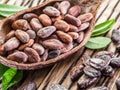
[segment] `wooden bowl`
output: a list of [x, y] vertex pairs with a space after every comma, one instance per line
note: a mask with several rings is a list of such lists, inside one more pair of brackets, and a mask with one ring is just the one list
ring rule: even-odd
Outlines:
[[[6, 57], [0, 56], [0, 62], [6, 66], [16, 68], [22, 70], [32, 70], [37, 69], [44, 68], [46, 67], [54, 64], [65, 59], [66, 58], [77, 51], [86, 44], [86, 43], [89, 39], [92, 33], [92, 31], [94, 28], [95, 23], [95, 19], [97, 11], [98, 8], [102, 1], [103, 0], [68, 0], [70, 1], [72, 5], [76, 5], [76, 4], [81, 6], [82, 7], [82, 11], [83, 13], [87, 12], [91, 12], [94, 16], [95, 17], [91, 20], [89, 29], [86, 31], [84, 39], [79, 45], [75, 47], [71, 50], [63, 54], [62, 54], [55, 58], [47, 60], [47, 61], [35, 63], [28, 64], [18, 63], [14, 61], [10, 60], [7, 60]], [[64, 1], [62, 0], [52, 0], [50, 1], [44, 2], [44, 3], [38, 6], [31, 8], [23, 10], [9, 17], [2, 21], [2, 24], [0, 26], [0, 39], [1, 39], [0, 41], [4, 41], [5, 37], [5, 36], [11, 29], [11, 23], [15, 20], [20, 18], [26, 13], [32, 12], [36, 13], [36, 14], [41, 12], [40, 8], [41, 9], [43, 9], [45, 6], [50, 5], [51, 5], [57, 1], [57, 2]]]

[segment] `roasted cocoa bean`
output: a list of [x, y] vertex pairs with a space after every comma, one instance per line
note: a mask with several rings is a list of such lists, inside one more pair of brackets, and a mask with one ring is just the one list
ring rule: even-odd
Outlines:
[[18, 48], [18, 47], [20, 44], [19, 40], [15, 37], [12, 38], [5, 42], [4, 47], [5, 51], [8, 51], [13, 50], [17, 48]]
[[70, 24], [70, 28], [69, 31], [74, 32], [78, 32], [78, 27], [75, 26]]
[[36, 50], [35, 50], [31, 48], [27, 47], [27, 49], [26, 47], [24, 51], [28, 56], [28, 61], [32, 63], [40, 62], [41, 60], [41, 59], [39, 55]]
[[50, 90], [69, 90], [64, 87], [58, 84], [52, 84], [49, 89]]
[[28, 58], [28, 57], [25, 53], [20, 51], [17, 51], [13, 53], [9, 55], [8, 55], [7, 59], [18, 62], [19, 63], [25, 62], [23, 63], [27, 62]]
[[32, 48], [36, 50], [37, 51], [39, 55], [43, 55], [45, 51], [44, 47], [41, 45], [37, 43], [36, 43], [34, 44], [33, 44]]
[[61, 14], [65, 15], [68, 11], [68, 10], [70, 7], [70, 2], [68, 1], [63, 1], [59, 4], [58, 9], [60, 10]]
[[40, 22], [45, 26], [51, 26], [52, 22], [49, 16], [45, 14], [41, 14], [39, 17]]
[[107, 66], [102, 72], [103, 75], [109, 77], [113, 77], [115, 72], [111, 66]]
[[116, 82], [117, 90], [120, 90], [120, 78], [118, 78]]
[[38, 31], [43, 27], [39, 20], [40, 19], [34, 18], [32, 18], [30, 22], [30, 24], [33, 30], [37, 32]]
[[23, 15], [23, 19], [27, 19], [25, 20], [29, 21], [33, 18], [38, 18], [38, 16], [36, 14], [32, 13], [28, 13]]
[[62, 46], [64, 46], [62, 42], [56, 39], [49, 39], [47, 40], [46, 40], [42, 42], [43, 46], [49, 49], [60, 49], [64, 47]]
[[52, 22], [55, 22], [59, 20], [63, 20], [64, 19], [64, 15], [60, 15], [60, 16], [52, 18], [51, 17]]
[[55, 16], [55, 17], [60, 15], [60, 11], [54, 7], [50, 6], [47, 6], [47, 8], [46, 6], [44, 10], [43, 8], [43, 12], [49, 16]]
[[41, 57], [41, 61], [46, 61], [48, 57], [48, 50], [46, 49], [44, 53]]
[[55, 22], [54, 25], [56, 28], [57, 29], [65, 32], [69, 31], [70, 25], [69, 27], [69, 23], [68, 25], [65, 21], [61, 20], [59, 20]]
[[78, 5], [74, 5], [76, 6], [71, 7], [68, 12], [68, 14], [69, 14], [76, 17], [81, 13], [81, 7]]
[[117, 46], [116, 51], [119, 52], [120, 52], [120, 44], [118, 45]]
[[26, 30], [24, 31], [31, 29], [31, 28], [28, 22], [26, 21], [28, 20], [20, 19], [15, 21], [14, 21], [12, 25], [12, 27], [15, 31], [17, 29], [24, 30]]
[[78, 16], [78, 18], [82, 23], [90, 21], [93, 17], [93, 14], [91, 13], [88, 13]]
[[79, 36], [79, 34], [75, 32], [68, 32], [68, 33], [73, 39], [77, 39]]
[[46, 27], [45, 27], [41, 29], [37, 32], [37, 35], [41, 38], [46, 38], [53, 34], [56, 30], [56, 27], [54, 26], [48, 26]]
[[56, 32], [58, 36], [63, 42], [68, 43], [72, 43], [73, 40], [71, 36], [68, 34], [61, 31], [58, 31]]
[[104, 86], [98, 86], [100, 87], [95, 87], [87, 90], [109, 90], [109, 88]]
[[83, 41], [84, 37], [84, 32], [79, 32], [79, 34], [78, 32], [79, 36], [77, 40], [76, 39], [77, 43], [81, 43]]
[[81, 21], [77, 18], [71, 15], [67, 14], [65, 17], [65, 20], [69, 23], [76, 26], [80, 26], [81, 25]]
[[112, 58], [110, 64], [111, 66], [115, 68], [119, 68], [120, 66], [120, 58]]
[[90, 25], [90, 23], [88, 22], [84, 23], [83, 22], [80, 26], [79, 28], [78, 26], [78, 31], [82, 31], [87, 29]]
[[54, 50], [50, 51], [48, 55], [48, 59], [51, 59], [56, 57], [60, 55], [61, 53], [61, 51], [59, 50]]
[[36, 34], [35, 31], [31, 30], [27, 30], [26, 32], [27, 32], [30, 38], [31, 39], [35, 39], [36, 38]]
[[16, 31], [12, 30], [5, 36], [5, 40], [7, 40], [15, 36], [15, 32]]
[[29, 35], [25, 32], [21, 30], [16, 30], [15, 32], [15, 36], [23, 43], [27, 43], [30, 39]]
[[112, 37], [111, 37], [113, 41], [119, 44], [120, 42], [120, 37], [119, 39], [120, 34], [120, 30], [113, 30], [112, 35]]

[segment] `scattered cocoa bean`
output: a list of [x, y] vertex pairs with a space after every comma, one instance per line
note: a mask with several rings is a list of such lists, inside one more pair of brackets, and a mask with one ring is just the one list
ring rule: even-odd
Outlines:
[[68, 33], [73, 39], [77, 39], [79, 36], [79, 34], [75, 32], [68, 32]]
[[59, 50], [53, 50], [49, 52], [48, 55], [48, 59], [51, 59], [56, 57], [60, 55], [61, 53], [61, 51]]
[[44, 53], [41, 57], [41, 61], [46, 61], [48, 57], [48, 50], [46, 49]]
[[5, 36], [5, 40], [7, 40], [15, 36], [15, 32], [16, 31], [12, 30]]
[[75, 25], [70, 24], [70, 28], [69, 31], [74, 32], [78, 32], [78, 27], [74, 26]]
[[31, 30], [27, 30], [26, 32], [27, 32], [30, 38], [31, 39], [35, 39], [36, 38], [36, 34], [35, 31]]
[[36, 14], [32, 13], [28, 13], [23, 15], [23, 19], [27, 19], [25, 20], [29, 21], [33, 18], [38, 18], [38, 16]]
[[107, 66], [102, 72], [103, 75], [109, 77], [113, 77], [115, 72], [111, 66]]
[[84, 38], [84, 32], [79, 32], [79, 34], [78, 32], [79, 36], [77, 40], [76, 39], [77, 43], [81, 43]]
[[120, 58], [112, 58], [110, 64], [111, 66], [115, 68], [119, 68], [120, 66]]
[[49, 89], [50, 90], [69, 90], [64, 87], [58, 84], [52, 84]]
[[112, 37], [111, 37], [113, 41], [119, 44], [120, 42], [120, 37], [119, 39], [120, 34], [120, 30], [113, 30], [112, 35]]
[[80, 26], [79, 28], [78, 26], [78, 31], [82, 31], [87, 29], [90, 25], [90, 23], [88, 22], [84, 23], [83, 22]]
[[59, 20], [63, 20], [64, 19], [64, 15], [60, 15], [60, 16], [52, 18], [51, 17], [52, 22], [55, 22]]

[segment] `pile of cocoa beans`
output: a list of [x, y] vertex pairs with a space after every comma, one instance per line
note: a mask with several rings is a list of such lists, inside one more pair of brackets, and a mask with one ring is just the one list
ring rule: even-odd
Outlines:
[[69, 1], [63, 1], [61, 2], [57, 2], [53, 4], [55, 5], [49, 6], [45, 6], [42, 11], [39, 15], [35, 13], [28, 13], [24, 14], [22, 18], [16, 20], [12, 23], [11, 28], [12, 28], [10, 32], [6, 35], [5, 39], [5, 43], [2, 45], [1, 44], [0, 50], [2, 50], [1, 55], [3, 55], [7, 56], [7, 59], [10, 60], [15, 61], [19, 63], [35, 63], [48, 60], [56, 57], [59, 56], [59, 55], [69, 51], [75, 47], [77, 45], [81, 43], [81, 42], [84, 38], [84, 31], [89, 28], [90, 24], [90, 21], [93, 17], [94, 16], [90, 13], [81, 13], [81, 7], [78, 5], [76, 5], [72, 6]]

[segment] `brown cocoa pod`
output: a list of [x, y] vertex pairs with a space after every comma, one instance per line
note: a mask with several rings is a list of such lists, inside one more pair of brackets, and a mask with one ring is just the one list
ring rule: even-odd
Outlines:
[[5, 36], [5, 40], [7, 40], [15, 36], [15, 32], [16, 31], [12, 30]]
[[46, 40], [42, 42], [43, 46], [49, 49], [61, 49], [63, 47], [63, 43], [60, 41], [56, 39], [50, 39]]
[[28, 43], [22, 45], [17, 49], [19, 50], [23, 50], [27, 47], [29, 47], [33, 45], [34, 44], [34, 40], [32, 39], [30, 39]]
[[26, 31], [30, 37], [30, 39], [35, 39], [36, 38], [36, 34], [35, 31], [32, 30], [28, 30]]
[[61, 53], [61, 51], [59, 50], [54, 50], [50, 51], [48, 55], [48, 59], [51, 59], [56, 57], [60, 55]]
[[58, 9], [60, 10], [61, 14], [65, 15], [67, 13], [70, 6], [70, 2], [68, 1], [63, 1], [59, 4]]
[[63, 42], [67, 43], [71, 43], [73, 41], [72, 37], [68, 34], [61, 31], [58, 31], [56, 32], [58, 36]]
[[15, 32], [15, 36], [23, 43], [27, 43], [28, 42], [30, 38], [28, 34], [25, 32], [21, 30], [16, 30]]
[[79, 26], [81, 25], [81, 21], [77, 18], [71, 15], [67, 14], [65, 17], [65, 20], [69, 23], [78, 27]]
[[76, 32], [68, 32], [68, 33], [73, 39], [77, 39], [79, 36], [80, 35]]
[[56, 27], [54, 26], [48, 26], [46, 27], [45, 27], [41, 29], [37, 32], [37, 35], [41, 38], [46, 38], [53, 34], [56, 30]]
[[84, 38], [84, 32], [79, 32], [79, 36], [77, 40], [76, 39], [77, 43], [81, 43]]
[[93, 17], [93, 14], [91, 13], [85, 13], [85, 14], [78, 16], [78, 18], [82, 23], [90, 21]]
[[41, 14], [39, 17], [40, 22], [45, 26], [51, 26], [52, 22], [49, 16], [45, 14]]
[[41, 57], [41, 61], [46, 61], [48, 57], [48, 50], [46, 49], [44, 53]]
[[69, 24], [62, 20], [59, 20], [55, 22], [54, 25], [56, 28], [57, 29], [65, 32], [69, 31], [70, 26], [69, 25]]
[[55, 22], [59, 20], [63, 20], [64, 19], [64, 15], [60, 15], [60, 16], [52, 18], [51, 17], [52, 22]]
[[28, 57], [25, 53], [20, 51], [17, 51], [13, 53], [9, 55], [8, 55], [7, 59], [18, 62], [18, 63], [27, 62], [28, 58]]
[[30, 24], [33, 30], [37, 32], [39, 30], [43, 27], [39, 20], [40, 19], [34, 18], [32, 18], [30, 22]]
[[29, 21], [33, 18], [38, 18], [38, 16], [36, 14], [32, 13], [28, 13], [23, 15], [23, 19], [27, 19], [25, 20]]
[[26, 30], [24, 31], [31, 29], [31, 28], [28, 22], [26, 21], [28, 20], [20, 19], [15, 21], [14, 21], [12, 25], [12, 27], [15, 31], [17, 29], [24, 30]]
[[28, 56], [28, 61], [32, 63], [36, 63], [41, 61], [41, 59], [39, 55], [36, 50], [35, 50], [31, 48], [27, 47], [27, 49], [26, 47], [24, 51]]
[[5, 42], [4, 47], [6, 52], [7, 51], [13, 50], [17, 48], [18, 48], [18, 47], [20, 44], [19, 40], [15, 37], [12, 38]]
[[37, 51], [39, 55], [43, 55], [43, 54], [45, 51], [44, 47], [41, 45], [37, 43], [33, 44], [32, 48], [36, 50]]
[[44, 10], [43, 8], [43, 12], [49, 16], [55, 16], [56, 17], [60, 15], [60, 11], [54, 7], [50, 6], [47, 6], [47, 8], [46, 6]]
[[69, 31], [74, 32], [78, 32], [78, 27], [74, 26], [75, 25], [70, 24], [70, 28]]
[[87, 29], [90, 25], [90, 23], [88, 22], [84, 23], [83, 22], [80, 26], [79, 28], [78, 26], [78, 31], [82, 31]]
[[71, 7], [68, 12], [68, 14], [69, 14], [76, 17], [81, 13], [81, 7], [78, 5], [74, 5], [76, 6]]

